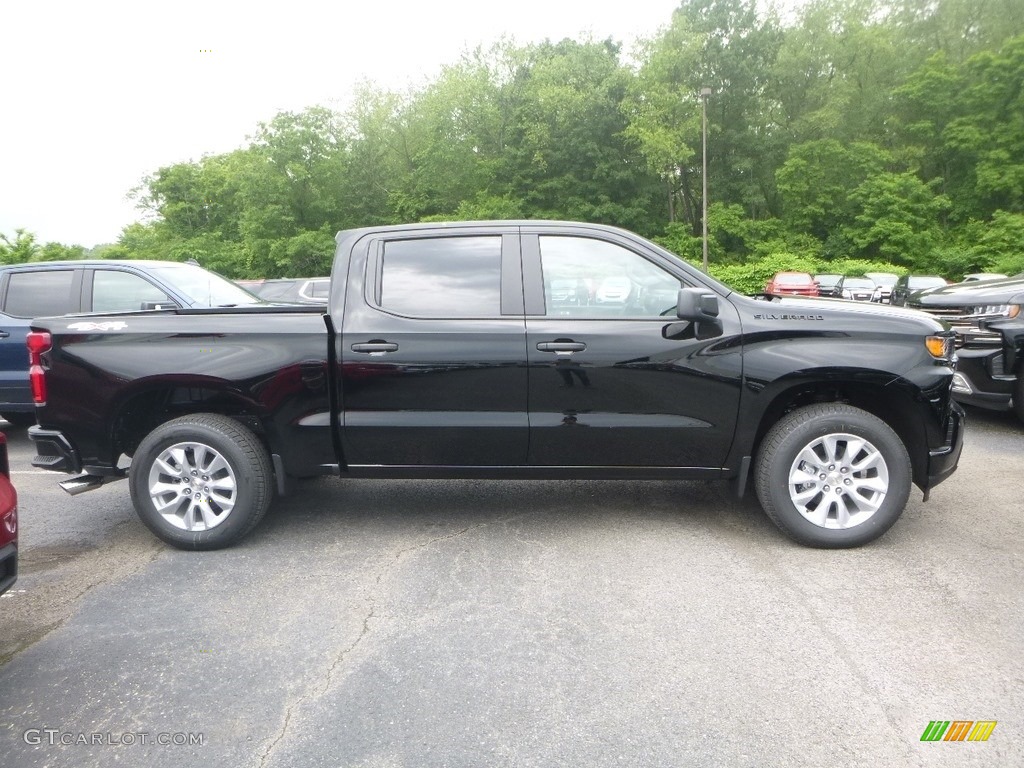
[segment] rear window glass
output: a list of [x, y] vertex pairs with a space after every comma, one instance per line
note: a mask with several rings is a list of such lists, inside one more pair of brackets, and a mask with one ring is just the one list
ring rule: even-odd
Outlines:
[[317, 280], [312, 281], [309, 293], [311, 297], [326, 300], [329, 296], [330, 284], [330, 280]]
[[793, 285], [803, 285], [812, 282], [812, 280], [809, 274], [781, 274], [776, 277], [776, 282], [780, 284]]
[[15, 272], [10, 275], [4, 312], [10, 316], [30, 318], [34, 317], [62, 315], [78, 310], [78, 302], [72, 300], [71, 292], [74, 275], [74, 270], [61, 270], [25, 272]]
[[384, 248], [380, 288], [380, 307], [405, 316], [451, 318], [489, 317], [500, 315], [501, 236], [470, 236], [466, 237], [446, 237], [391, 241]]

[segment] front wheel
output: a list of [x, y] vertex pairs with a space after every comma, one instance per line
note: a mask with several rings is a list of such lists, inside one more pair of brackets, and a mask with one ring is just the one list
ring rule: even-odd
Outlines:
[[271, 463], [265, 447], [251, 431], [231, 418], [213, 414], [195, 414], [172, 420], [158, 427], [143, 440], [133, 457], [129, 477], [132, 500], [139, 518], [160, 539], [180, 549], [207, 550], [222, 548], [238, 542], [253, 529], [267, 511], [271, 497]]
[[839, 548], [859, 546], [880, 537], [896, 522], [908, 501], [912, 477], [909, 456], [900, 438], [887, 424], [868, 412], [843, 404], [829, 403], [800, 408], [786, 415], [769, 431], [759, 450], [755, 483], [757, 495], [767, 515], [788, 536], [805, 545], [826, 548]]

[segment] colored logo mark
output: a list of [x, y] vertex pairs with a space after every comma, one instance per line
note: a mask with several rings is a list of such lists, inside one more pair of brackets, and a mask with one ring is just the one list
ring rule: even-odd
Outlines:
[[987, 741], [995, 728], [997, 721], [930, 721], [921, 737], [920, 741]]

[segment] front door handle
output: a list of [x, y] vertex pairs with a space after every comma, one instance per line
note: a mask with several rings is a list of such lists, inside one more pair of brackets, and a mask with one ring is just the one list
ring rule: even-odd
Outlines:
[[396, 351], [400, 348], [397, 343], [392, 343], [379, 340], [374, 340], [366, 343], [356, 343], [351, 345], [352, 351], [360, 353], [379, 354]]
[[7, 332], [2, 330], [0, 330], [0, 339], [7, 338], [11, 335]]
[[586, 350], [586, 344], [582, 342], [577, 342], [569, 340], [557, 340], [555, 341], [537, 343], [537, 350], [543, 352], [553, 352], [559, 355], [569, 355], [575, 352]]

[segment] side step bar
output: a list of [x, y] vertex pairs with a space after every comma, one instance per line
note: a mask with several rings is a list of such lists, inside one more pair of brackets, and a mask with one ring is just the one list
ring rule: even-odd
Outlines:
[[59, 482], [59, 486], [70, 495], [74, 496], [88, 491], [96, 489], [103, 485], [113, 481], [125, 479], [126, 475], [122, 474], [106, 475], [95, 475], [86, 473], [77, 477], [67, 480]]

